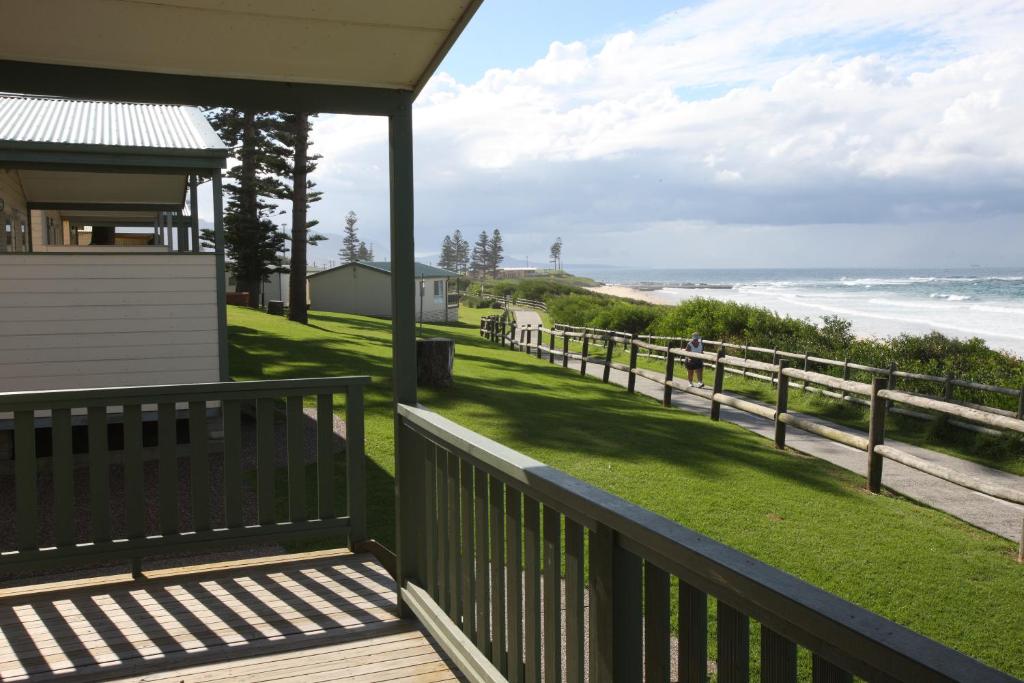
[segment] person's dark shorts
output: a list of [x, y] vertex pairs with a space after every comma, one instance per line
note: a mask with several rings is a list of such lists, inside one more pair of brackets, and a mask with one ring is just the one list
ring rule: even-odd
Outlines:
[[692, 370], [703, 369], [704, 361], [700, 359], [687, 358], [685, 360], [685, 367]]

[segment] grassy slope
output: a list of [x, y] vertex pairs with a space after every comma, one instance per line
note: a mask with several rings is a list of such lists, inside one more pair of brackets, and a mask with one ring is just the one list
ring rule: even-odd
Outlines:
[[[451, 336], [457, 340], [456, 386], [447, 392], [421, 391], [422, 403], [471, 428], [748, 553], [885, 616], [1019, 676], [1024, 675], [1024, 567], [1015, 563], [1013, 544], [902, 499], [864, 494], [861, 479], [826, 463], [774, 451], [767, 442], [739, 428], [657, 406], [654, 402], [486, 343], [477, 337], [477, 311], [462, 311], [467, 321], [452, 327], [427, 326], [424, 333]], [[369, 373], [375, 379], [367, 398], [367, 449], [369, 455], [371, 534], [389, 544], [393, 538], [392, 431], [389, 404], [389, 324], [384, 320], [316, 313], [307, 328], [259, 313], [230, 308], [232, 367], [238, 379]]]

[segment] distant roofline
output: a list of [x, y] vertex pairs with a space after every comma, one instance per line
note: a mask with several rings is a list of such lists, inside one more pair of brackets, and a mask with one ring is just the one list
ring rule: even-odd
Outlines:
[[[307, 274], [307, 279], [313, 277], [351, 266], [357, 266], [389, 275], [391, 275], [390, 268], [381, 267], [382, 263], [390, 266], [390, 262], [380, 262], [356, 261], [346, 263], [330, 268]], [[429, 269], [438, 273], [429, 274], [423, 273], [414, 275], [414, 279], [436, 279], [458, 277], [462, 277], [459, 273], [417, 262], [414, 263], [416, 270], [425, 269]]]

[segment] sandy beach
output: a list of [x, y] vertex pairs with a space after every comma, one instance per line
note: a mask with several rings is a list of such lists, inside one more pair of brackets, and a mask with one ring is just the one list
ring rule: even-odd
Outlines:
[[671, 305], [678, 301], [657, 291], [651, 291], [641, 290], [626, 286], [620, 285], [603, 285], [598, 287], [587, 287], [589, 291], [637, 301], [641, 301], [653, 304]]

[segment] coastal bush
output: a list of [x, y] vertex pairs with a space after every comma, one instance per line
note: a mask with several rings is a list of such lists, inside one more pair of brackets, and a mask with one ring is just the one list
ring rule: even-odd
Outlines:
[[589, 326], [635, 334], [645, 333], [662, 314], [661, 307], [648, 304], [638, 304], [622, 301], [607, 306], [601, 306], [591, 320]]

